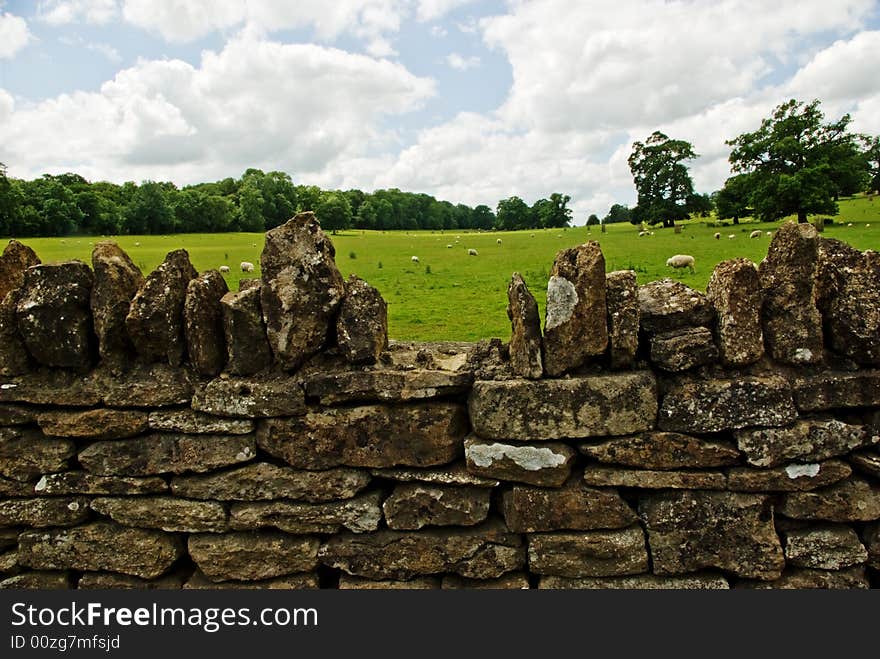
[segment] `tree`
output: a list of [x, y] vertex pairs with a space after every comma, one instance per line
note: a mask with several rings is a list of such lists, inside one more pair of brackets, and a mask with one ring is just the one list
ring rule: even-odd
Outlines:
[[835, 198], [851, 178], [853, 163], [850, 157], [865, 137], [847, 131], [851, 119], [848, 113], [835, 122], [824, 123], [819, 99], [806, 104], [793, 99], [776, 107], [770, 117], [763, 119], [760, 128], [753, 132], [743, 134], [726, 143], [732, 147], [729, 161], [734, 172], [749, 174], [750, 201], [758, 217], [765, 221], [773, 221], [791, 214], [797, 215], [798, 222], [806, 223], [808, 214], [836, 214], [838, 210]]
[[480, 204], [474, 208], [472, 214], [471, 227], [477, 229], [482, 229], [486, 230], [491, 229], [495, 224], [496, 218], [491, 208], [484, 204]]
[[723, 188], [712, 195], [717, 216], [722, 219], [732, 218], [734, 224], [739, 224], [739, 219], [751, 213], [749, 198], [751, 188], [748, 174], [740, 174], [727, 179]]
[[150, 181], [145, 181], [135, 191], [124, 215], [122, 230], [129, 234], [157, 234], [168, 233], [174, 230], [174, 211], [168, 202], [165, 189], [162, 184]]
[[515, 195], [509, 198], [498, 202], [496, 213], [496, 220], [495, 224], [496, 228], [503, 230], [513, 230], [533, 228], [532, 217], [532, 212], [528, 205], [520, 198]]
[[0, 236], [10, 236], [16, 234], [16, 226], [18, 222], [18, 217], [20, 200], [17, 191], [7, 177], [6, 173], [7, 169], [5, 164], [0, 163]]
[[684, 163], [697, 157], [692, 145], [687, 141], [671, 139], [660, 131], [654, 131], [644, 143], [636, 141], [628, 161], [637, 193], [637, 205], [632, 211], [637, 222], [644, 221], [652, 225], [661, 222], [666, 226], [674, 226], [675, 221], [688, 217], [687, 201], [694, 193], [692, 180]]
[[567, 204], [570, 200], [570, 196], [559, 193], [552, 193], [549, 200], [539, 200], [533, 207], [533, 211], [535, 223], [531, 226], [522, 228], [534, 228], [538, 227], [547, 228], [560, 228], [569, 226], [572, 219], [572, 213], [571, 209], [567, 208]]
[[866, 189], [867, 193], [876, 192], [880, 193], [880, 137], [874, 137], [869, 143], [865, 153], [865, 158], [868, 168], [868, 183]]
[[609, 224], [627, 222], [634, 223], [631, 209], [625, 205], [615, 203], [611, 207], [608, 213], [602, 221], [603, 224]]
[[345, 193], [333, 191], [334, 192], [326, 192], [322, 194], [315, 210], [316, 215], [323, 229], [330, 230], [334, 234], [351, 226], [352, 213], [350, 203]]
[[686, 205], [686, 209], [690, 215], [697, 215], [701, 217], [708, 217], [713, 209], [713, 204], [710, 195], [705, 193], [704, 194], [694, 193], [687, 198]]
[[590, 214], [587, 220], [586, 225], [586, 226], [590, 226], [599, 225], [600, 221], [599, 217], [595, 214]]

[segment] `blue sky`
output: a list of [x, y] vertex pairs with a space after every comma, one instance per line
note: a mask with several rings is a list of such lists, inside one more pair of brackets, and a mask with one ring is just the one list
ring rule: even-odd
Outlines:
[[591, 0], [581, 1], [355, 0], [282, 2], [269, 0], [0, 0], [0, 157], [13, 176], [28, 177], [74, 170], [93, 180], [171, 180], [180, 185], [241, 174], [249, 166], [287, 171], [297, 183], [369, 190], [388, 186], [428, 193], [455, 202], [490, 204], [516, 193], [530, 203], [557, 190], [571, 195], [578, 224], [593, 212], [603, 215], [612, 202], [633, 203], [634, 192], [626, 161], [632, 142], [659, 128], [671, 136], [692, 141], [701, 157], [691, 169], [699, 191], [717, 190], [729, 173], [725, 140], [754, 127], [775, 105], [789, 98], [820, 98], [829, 117], [851, 112], [855, 129], [880, 134], [880, 9], [876, 0], [837, 0], [832, 11], [824, 0], [765, 2], [758, 0]]

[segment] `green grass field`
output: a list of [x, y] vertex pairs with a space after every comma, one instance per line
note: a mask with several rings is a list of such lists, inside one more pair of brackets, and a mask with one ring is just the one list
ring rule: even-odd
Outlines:
[[[601, 242], [607, 270], [634, 269], [640, 284], [669, 276], [704, 291], [715, 263], [729, 258], [746, 257], [758, 263], [765, 255], [771, 238], [765, 234], [779, 224], [746, 223], [715, 228], [704, 221], [689, 221], [678, 235], [671, 229], [653, 228], [654, 236], [638, 237], [639, 228], [631, 225], [610, 225], [603, 235], [598, 227], [514, 232], [469, 233], [458, 231], [436, 232], [372, 232], [350, 231], [333, 236], [337, 262], [344, 276], [354, 272], [378, 288], [389, 304], [389, 335], [400, 340], [473, 340], [491, 337], [507, 338], [511, 329], [506, 314], [506, 288], [512, 271], [521, 272], [540, 306], [543, 319], [546, 284], [556, 251], [591, 240]], [[263, 234], [232, 234], [182, 234], [166, 236], [122, 236], [114, 238], [145, 273], [157, 266], [169, 250], [185, 247], [198, 271], [228, 265], [232, 269], [226, 280], [232, 290], [237, 290], [239, 278], [258, 276]], [[880, 250], [880, 199], [856, 198], [842, 201], [833, 226], [827, 226], [823, 236], [842, 239], [858, 248]], [[76, 258], [90, 263], [91, 245], [102, 238], [73, 237], [24, 239], [45, 262]], [[666, 268], [665, 260], [678, 252], [695, 256], [696, 273]], [[258, 268], [253, 274], [242, 275], [238, 266], [241, 261], [252, 261]], [[758, 228], [766, 233], [759, 239], [749, 239], [749, 233]], [[477, 249], [479, 256], [468, 256], [468, 248]], [[716, 230], [722, 234], [721, 241], [712, 238]], [[412, 263], [411, 256], [419, 256], [419, 263]]]

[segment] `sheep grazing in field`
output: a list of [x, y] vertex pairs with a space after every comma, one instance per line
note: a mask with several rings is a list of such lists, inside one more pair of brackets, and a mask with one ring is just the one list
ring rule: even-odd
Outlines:
[[649, 232], [647, 231], [640, 231], [638, 234], [639, 237], [649, 236]]
[[752, 238], [760, 238], [763, 234], [764, 233], [760, 230], [755, 230], [750, 233], [749, 237]]
[[229, 266], [223, 265], [219, 267], [219, 272], [224, 274], [230, 272], [230, 270]]
[[502, 239], [500, 238], [499, 237], [496, 241], [497, 244], [502, 244]]
[[412, 256], [410, 260], [414, 263], [419, 263], [419, 257], [417, 256]]
[[772, 232], [771, 231], [767, 231], [766, 234], [767, 236], [771, 236], [772, 234]]
[[853, 227], [853, 223], [849, 223], [848, 222], [847, 227]]
[[868, 223], [864, 226], [867, 228], [870, 228], [871, 224], [870, 226], [870, 223]]
[[718, 232], [716, 232], [715, 234], [714, 232], [714, 237], [716, 240], [720, 240], [721, 236], [722, 235]]
[[250, 262], [246, 262], [244, 261], [240, 263], [240, 268], [242, 272], [253, 272], [255, 268], [254, 264]]
[[695, 260], [693, 256], [689, 255], [678, 254], [667, 259], [666, 264], [668, 267], [672, 267], [677, 269], [684, 268], [689, 268], [691, 273], [695, 273], [694, 263], [695, 265]]
[[736, 235], [734, 234], [729, 234], [728, 237], [728, 239], [732, 240], [736, 238]]
[[448, 249], [450, 249], [454, 246], [451, 244], [447, 244], [446, 247]]
[[469, 248], [468, 251], [468, 255], [471, 256], [478, 256], [478, 254], [477, 250], [473, 248]]

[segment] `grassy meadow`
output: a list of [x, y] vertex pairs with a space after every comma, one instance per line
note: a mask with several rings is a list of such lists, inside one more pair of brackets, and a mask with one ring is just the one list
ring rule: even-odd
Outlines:
[[[596, 239], [602, 246], [608, 270], [635, 269], [640, 284], [669, 276], [703, 291], [716, 262], [742, 256], [758, 262], [765, 256], [771, 238], [765, 232], [775, 230], [779, 223], [753, 223], [715, 227], [710, 219], [686, 221], [678, 235], [673, 229], [653, 228], [653, 236], [638, 237], [639, 228], [628, 224], [609, 225], [604, 235], [598, 227], [510, 232], [469, 233], [460, 231], [378, 232], [351, 230], [332, 236], [338, 266], [344, 275], [355, 273], [379, 289], [388, 303], [390, 338], [405, 340], [473, 340], [492, 337], [508, 338], [510, 329], [506, 313], [506, 289], [512, 271], [520, 271], [538, 301], [543, 319], [546, 284], [554, 257], [558, 250]], [[230, 289], [237, 290], [240, 278], [258, 276], [263, 234], [239, 233], [231, 234], [181, 234], [165, 236], [112, 236], [146, 274], [158, 265], [168, 251], [186, 248], [196, 269], [201, 271], [227, 264], [232, 270], [226, 277]], [[880, 250], [880, 199], [857, 198], [840, 201], [840, 212], [823, 236], [841, 239], [860, 249]], [[90, 263], [91, 246], [102, 237], [22, 238], [45, 262], [77, 258]], [[679, 253], [695, 256], [696, 273], [665, 267], [666, 258]], [[242, 274], [238, 266], [241, 261], [250, 261], [257, 267], [254, 273]], [[750, 239], [748, 234], [757, 228], [764, 232], [761, 238]], [[469, 247], [478, 250], [479, 256], [468, 256]], [[713, 238], [716, 230], [722, 234], [720, 241]]]

